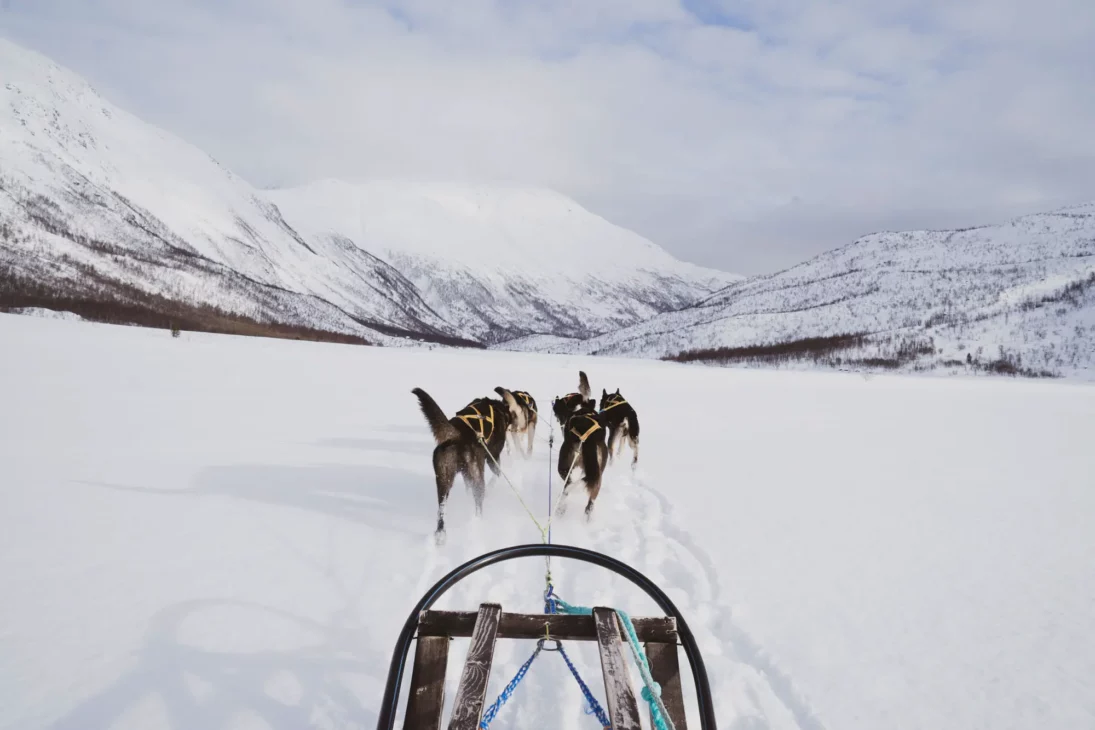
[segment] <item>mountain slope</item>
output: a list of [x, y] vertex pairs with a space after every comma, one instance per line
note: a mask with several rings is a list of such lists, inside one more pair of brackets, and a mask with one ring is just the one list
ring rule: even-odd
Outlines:
[[589, 336], [639, 322], [661, 312], [683, 307], [741, 277], [681, 262], [651, 242], [585, 210], [574, 201], [553, 191], [523, 187], [382, 181], [357, 184], [326, 180], [297, 188], [267, 191], [293, 227], [318, 241], [334, 235], [345, 238], [385, 259], [415, 283], [430, 306], [451, 322], [458, 322], [470, 335], [491, 343], [535, 333], [572, 337]]
[[1095, 369], [1095, 203], [1020, 218], [1004, 224], [950, 231], [917, 231], [873, 234], [780, 273], [738, 281], [686, 310], [658, 316], [638, 325], [584, 341], [530, 341], [515, 344], [514, 349], [721, 361], [806, 359], [834, 364], [927, 367], [960, 362], [1003, 370], [1023, 369], [1069, 372]]
[[[0, 308], [49, 307], [112, 310], [125, 321], [147, 323], [183, 320], [188, 326], [242, 319], [251, 330], [262, 327], [333, 333], [381, 344], [412, 344], [423, 341], [470, 345], [537, 333], [568, 336], [590, 336], [692, 303], [738, 277], [681, 263], [648, 241], [596, 217], [553, 192], [381, 183], [359, 186], [325, 182], [290, 191], [260, 192], [193, 146], [104, 101], [83, 79], [33, 52], [0, 39], [0, 281]], [[275, 201], [290, 207], [301, 230], [286, 222]]]
[[460, 333], [429, 308], [412, 285], [387, 264], [340, 240], [306, 242], [259, 192], [194, 147], [138, 119], [102, 99], [84, 80], [37, 54], [0, 39], [0, 63], [5, 84], [0, 89], [0, 218], [0, 265], [23, 282], [85, 294], [94, 289], [125, 295], [139, 308], [145, 296], [215, 308], [256, 319], [365, 336], [369, 341], [392, 343], [390, 335], [407, 331], [444, 340]]

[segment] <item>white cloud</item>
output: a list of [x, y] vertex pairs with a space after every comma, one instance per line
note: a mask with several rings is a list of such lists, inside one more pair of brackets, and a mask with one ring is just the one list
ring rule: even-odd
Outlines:
[[491, 0], [379, 2], [326, 0], [11, 0], [2, 31], [74, 68], [130, 110], [195, 142], [256, 184], [290, 184], [317, 177], [399, 176], [516, 179], [558, 188], [622, 224], [638, 229], [681, 257], [740, 271], [772, 270], [879, 227], [968, 225], [1095, 196], [1095, 5], [1088, 0], [725, 0], [556, 0]]

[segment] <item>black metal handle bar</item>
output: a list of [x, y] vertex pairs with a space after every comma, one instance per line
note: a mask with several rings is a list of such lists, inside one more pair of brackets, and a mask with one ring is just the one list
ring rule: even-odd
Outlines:
[[496, 563], [522, 557], [549, 556], [574, 559], [603, 567], [627, 578], [651, 597], [666, 614], [676, 619], [678, 635], [687, 655], [695, 683], [702, 730], [718, 730], [707, 672], [694, 637], [684, 618], [666, 594], [646, 576], [625, 563], [598, 552], [573, 546], [552, 544], [526, 544], [499, 549], [476, 557], [455, 568], [437, 582], [420, 600], [407, 619], [398, 638], [392, 657], [376, 728], [380, 730], [393, 730], [398, 702], [398, 696], [410, 647], [417, 627], [420, 613], [435, 603], [453, 585], [469, 575]]

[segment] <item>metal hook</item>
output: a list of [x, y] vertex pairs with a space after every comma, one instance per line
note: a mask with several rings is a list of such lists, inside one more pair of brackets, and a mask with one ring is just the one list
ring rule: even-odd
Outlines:
[[[538, 640], [537, 645], [539, 650], [548, 651], [561, 651], [561, 643], [558, 639], [546, 638], [546, 637]], [[550, 641], [554, 643], [554, 648], [548, 648], [544, 646], [545, 641]]]

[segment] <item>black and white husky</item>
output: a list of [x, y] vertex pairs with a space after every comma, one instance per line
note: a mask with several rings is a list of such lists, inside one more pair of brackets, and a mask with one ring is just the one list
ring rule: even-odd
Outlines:
[[533, 448], [536, 428], [538, 421], [538, 412], [536, 400], [527, 392], [519, 390], [508, 390], [497, 386], [494, 391], [505, 399], [507, 391], [513, 396], [520, 413], [520, 418], [514, 420], [511, 424], [510, 430], [513, 442], [517, 445], [520, 434], [525, 434], [527, 441], [527, 449], [521, 449], [525, 458], [531, 455]]
[[595, 403], [591, 397], [591, 391], [588, 379], [584, 371], [579, 371], [579, 388], [577, 392], [573, 392], [556, 398], [553, 402], [552, 409], [558, 423], [564, 428], [568, 418], [587, 405]]
[[599, 492], [608, 455], [608, 447], [606, 441], [606, 430], [592, 400], [582, 402], [575, 412], [569, 415], [563, 425], [563, 438], [557, 466], [559, 476], [564, 479], [563, 493], [560, 499], [556, 514], [563, 514], [570, 486], [575, 480], [575, 473], [580, 472], [589, 498], [584, 512], [589, 519]]
[[474, 400], [449, 419], [432, 397], [421, 388], [415, 388], [411, 391], [417, 396], [421, 410], [436, 440], [433, 458], [438, 504], [438, 520], [435, 534], [440, 543], [445, 533], [444, 514], [448, 497], [457, 474], [462, 474], [466, 485], [472, 490], [477, 515], [481, 514], [485, 490], [485, 462], [496, 477], [501, 473], [498, 464], [511, 424], [523, 418], [523, 412], [511, 392], [502, 389], [502, 399], [482, 398]]
[[635, 408], [621, 395], [619, 387], [615, 392], [610, 394], [603, 388], [599, 406], [601, 421], [609, 431], [608, 448], [609, 462], [621, 452], [625, 441], [629, 443], [633, 452], [632, 466], [636, 465], [638, 458], [639, 434], [639, 422]]

